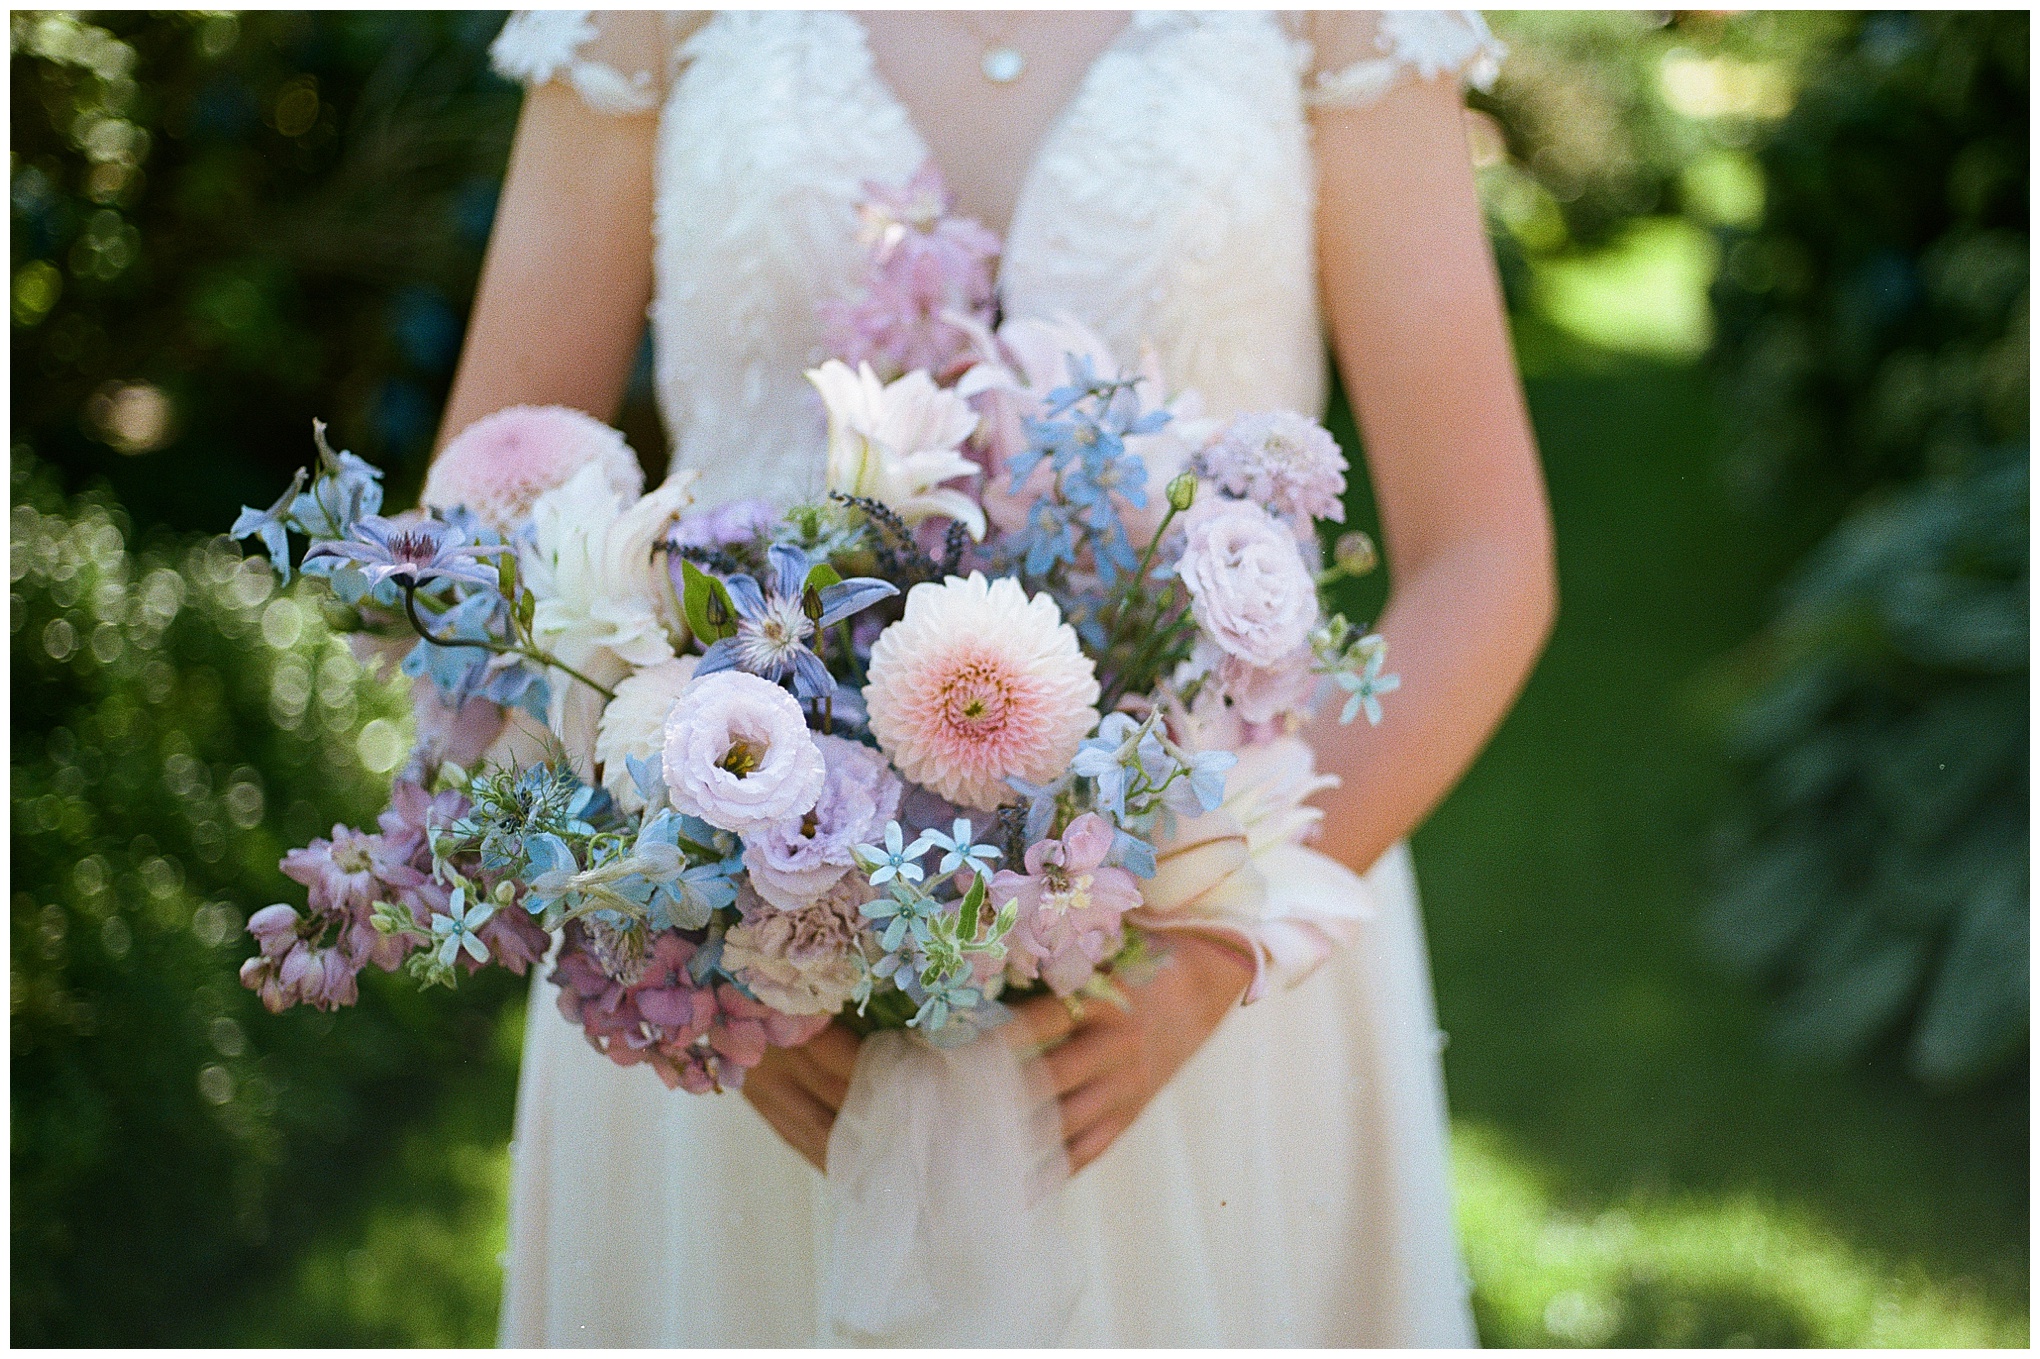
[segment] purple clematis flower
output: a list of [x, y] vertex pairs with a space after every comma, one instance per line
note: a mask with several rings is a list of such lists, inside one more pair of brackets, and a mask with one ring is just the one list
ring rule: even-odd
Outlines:
[[416, 588], [434, 579], [446, 579], [488, 587], [497, 583], [497, 569], [480, 561], [482, 556], [501, 553], [504, 547], [472, 543], [450, 525], [437, 519], [396, 519], [372, 515], [353, 525], [351, 540], [317, 542], [306, 552], [306, 559], [337, 557], [359, 566], [371, 588], [392, 580], [407, 588]]
[[807, 584], [814, 566], [802, 549], [778, 544], [767, 552], [771, 569], [764, 589], [748, 574], [731, 575], [724, 583], [738, 615], [737, 632], [709, 646], [695, 672], [697, 677], [734, 668], [779, 683], [791, 672], [797, 696], [808, 701], [834, 694], [837, 685], [808, 641], [830, 626], [898, 592], [897, 587], [876, 578], [851, 578], [810, 591]]

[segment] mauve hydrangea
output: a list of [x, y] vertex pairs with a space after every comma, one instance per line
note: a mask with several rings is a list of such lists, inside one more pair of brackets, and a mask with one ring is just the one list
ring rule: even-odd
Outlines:
[[743, 834], [761, 830], [812, 809], [824, 783], [825, 765], [799, 704], [786, 690], [757, 677], [734, 670], [696, 678], [687, 686], [666, 721], [662, 759], [665, 779], [674, 808], [719, 828]]
[[810, 810], [746, 835], [744, 861], [752, 885], [765, 901], [786, 911], [798, 910], [830, 891], [855, 863], [854, 846], [875, 841], [898, 810], [903, 786], [882, 755], [869, 747], [840, 737], [823, 735], [813, 738], [823, 758], [825, 773], [821, 791]]
[[989, 899], [998, 909], [1017, 902], [1017, 919], [1009, 937], [1008, 972], [1020, 980], [1042, 979], [1059, 996], [1076, 992], [1120, 946], [1122, 915], [1142, 905], [1138, 881], [1124, 868], [1104, 866], [1116, 837], [1112, 823], [1095, 813], [1086, 813], [1073, 820], [1060, 839], [1044, 839], [1027, 848], [1024, 874], [1002, 869], [992, 880]]
[[1177, 569], [1191, 596], [1193, 613], [1204, 635], [1228, 654], [1260, 669], [1278, 667], [1305, 645], [1318, 616], [1317, 585], [1293, 534], [1258, 504], [1213, 496], [1199, 499], [1184, 516], [1185, 544]]
[[820, 897], [793, 911], [777, 909], [747, 891], [740, 891], [739, 904], [745, 919], [726, 934], [721, 966], [740, 981], [758, 999], [782, 1013], [797, 1016], [835, 1014], [848, 1001], [860, 980], [860, 941], [866, 932], [859, 908], [873, 893], [859, 875], [846, 875]]
[[1291, 411], [1244, 414], [1234, 419], [1200, 455], [1203, 473], [1223, 490], [1273, 509], [1276, 513], [1303, 519], [1323, 518], [1342, 522], [1347, 461], [1334, 438], [1315, 421]]

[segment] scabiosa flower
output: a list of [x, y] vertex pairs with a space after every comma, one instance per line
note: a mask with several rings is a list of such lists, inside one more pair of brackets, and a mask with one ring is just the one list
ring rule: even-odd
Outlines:
[[1225, 652], [1259, 668], [1275, 668], [1304, 647], [1318, 614], [1317, 585], [1293, 534], [1255, 503], [1218, 497], [1200, 498], [1184, 516], [1186, 540], [1177, 569], [1191, 596], [1193, 613], [1205, 636]]
[[827, 892], [796, 910], [777, 909], [747, 892], [738, 897], [745, 919], [725, 935], [721, 967], [739, 980], [758, 1000], [787, 1015], [831, 1015], [839, 1011], [855, 991], [861, 978], [860, 951], [865, 932], [859, 907], [873, 896], [870, 887], [854, 874], [840, 878]]
[[771, 569], [764, 590], [749, 575], [733, 574], [724, 582], [738, 616], [736, 634], [713, 643], [701, 659], [699, 675], [735, 668], [777, 682], [791, 674], [797, 694], [811, 701], [835, 693], [835, 681], [808, 641], [819, 632], [881, 600], [899, 593], [896, 587], [878, 578], [862, 577], [833, 583], [811, 593], [805, 587], [813, 564], [800, 548], [777, 544], [767, 552]]
[[746, 835], [811, 810], [824, 782], [825, 764], [797, 700], [781, 687], [738, 670], [697, 677], [686, 687], [665, 722], [662, 758], [665, 779], [674, 808], [719, 828]]
[[1141, 905], [1141, 894], [1134, 875], [1122, 868], [1104, 866], [1117, 835], [1111, 823], [1096, 813], [1086, 813], [1073, 820], [1061, 838], [1037, 842], [1025, 852], [1025, 874], [1002, 869], [991, 881], [989, 900], [1000, 909], [1017, 902], [1018, 916], [1008, 940], [1008, 971], [1021, 980], [1042, 979], [1060, 996], [1077, 991], [1119, 946], [1121, 917]]
[[518, 406], [501, 410], [474, 422], [448, 443], [430, 468], [421, 503], [445, 511], [463, 506], [487, 524], [506, 534], [529, 516], [538, 497], [568, 481], [585, 466], [598, 464], [615, 495], [628, 504], [643, 492], [643, 475], [636, 456], [618, 432], [583, 412], [560, 406]]
[[1200, 457], [1204, 474], [1225, 491], [1273, 509], [1276, 513], [1305, 519], [1326, 518], [1343, 522], [1346, 460], [1334, 438], [1315, 421], [1291, 411], [1244, 414], [1232, 420]]
[[594, 756], [602, 768], [602, 784], [625, 813], [634, 814], [645, 808], [645, 800], [628, 771], [630, 759], [654, 759], [663, 749], [665, 721], [682, 693], [695, 676], [699, 658], [684, 655], [640, 670], [615, 685], [615, 698], [606, 705], [599, 722]]
[[962, 806], [989, 810], [1013, 798], [1007, 778], [1043, 783], [1061, 773], [1096, 720], [1094, 708], [1100, 693], [1093, 665], [1049, 594], [1028, 597], [1017, 581], [1006, 577], [990, 582], [974, 571], [969, 577], [917, 585], [908, 593], [904, 617], [881, 633], [873, 647], [864, 691], [873, 737], [905, 776]]
[[800, 910], [834, 887], [856, 863], [854, 848], [878, 837], [898, 810], [903, 787], [882, 756], [868, 747], [843, 738], [825, 735], [814, 738], [826, 766], [821, 792], [810, 810], [745, 836], [744, 861], [752, 886], [765, 901], [784, 910]]
[[440, 578], [476, 585], [493, 586], [499, 577], [495, 566], [480, 559], [503, 552], [504, 548], [468, 542], [454, 527], [439, 519], [366, 517], [353, 525], [350, 539], [319, 541], [305, 552], [306, 563], [333, 557], [357, 565], [371, 589], [389, 580], [405, 587], [415, 587]]
[[[708, 510], [683, 517], [674, 528], [667, 541], [671, 547], [723, 548], [754, 541], [777, 527], [781, 517], [780, 512], [767, 501], [755, 497], [726, 502]], [[681, 582], [676, 574], [675, 587], [681, 589]]]

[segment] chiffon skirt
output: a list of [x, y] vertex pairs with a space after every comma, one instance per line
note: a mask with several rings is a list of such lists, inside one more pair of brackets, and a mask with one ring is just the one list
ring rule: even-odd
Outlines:
[[[1476, 1343], [1454, 1226], [1439, 1038], [1409, 853], [1399, 844], [1366, 876], [1377, 906], [1357, 940], [1301, 985], [1234, 1012], [1110, 1150], [1065, 1186], [1065, 1223], [1085, 1283], [1065, 1344], [1093, 1346], [1469, 1346]], [[826, 1233], [824, 1181], [737, 1095], [698, 1097], [667, 1091], [649, 1071], [619, 1068], [598, 1056], [556, 1009], [548, 982], [533, 990], [517, 1110], [500, 1342], [507, 1346], [804, 1346], [820, 1334], [816, 1263]]]

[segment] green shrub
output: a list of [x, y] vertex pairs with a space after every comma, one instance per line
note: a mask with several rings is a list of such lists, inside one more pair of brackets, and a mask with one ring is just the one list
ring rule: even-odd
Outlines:
[[1732, 249], [1716, 295], [1726, 334], [1721, 352], [1736, 484], [1778, 517], [1834, 525], [1788, 583], [1777, 620], [1747, 656], [1748, 695], [1730, 730], [1748, 792], [1723, 833], [1723, 884], [1710, 931], [1724, 957], [1787, 988], [1777, 1036], [1790, 1053], [1837, 1062], [1901, 1036], [1911, 1071], [1933, 1083], [1974, 1082], [2008, 1067], [2026, 1044], [2027, 1020], [2027, 18], [2024, 14], [1892, 14], [1855, 18], [1853, 39], [1809, 88], [1762, 155], [1769, 204], [1761, 226]]
[[351, 1210], [390, 1137], [428, 1112], [446, 1071], [490, 1054], [491, 1014], [522, 988], [515, 981], [426, 996], [395, 978], [366, 977], [361, 1006], [343, 1017], [303, 1012], [270, 1017], [238, 983], [246, 911], [298, 893], [276, 870], [280, 853], [343, 820], [368, 825], [386, 798], [385, 769], [407, 748], [400, 696], [366, 676], [305, 595], [276, 591], [270, 571], [217, 538], [131, 552], [125, 515], [102, 496], [66, 503], [24, 446], [14, 447], [12, 478], [12, 1323], [20, 1344], [187, 1344], [224, 1302]]

